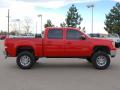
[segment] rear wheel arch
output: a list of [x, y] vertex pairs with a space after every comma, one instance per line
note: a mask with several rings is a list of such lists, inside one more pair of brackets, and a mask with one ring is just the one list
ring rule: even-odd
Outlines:
[[31, 46], [20, 46], [16, 48], [16, 56], [17, 56], [22, 52], [26, 51], [32, 53], [34, 56], [35, 53], [34, 48]]

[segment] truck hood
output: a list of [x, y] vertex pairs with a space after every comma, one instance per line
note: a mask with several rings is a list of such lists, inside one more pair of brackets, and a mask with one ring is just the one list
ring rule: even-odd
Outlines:
[[100, 41], [101, 42], [102, 41], [111, 42], [112, 40], [111, 39], [99, 38], [90, 38], [91, 40], [99, 42]]
[[113, 41], [111, 40], [106, 39], [102, 38], [104, 39], [98, 38], [90, 38], [91, 43], [95, 45], [108, 46], [110, 45], [111, 46]]

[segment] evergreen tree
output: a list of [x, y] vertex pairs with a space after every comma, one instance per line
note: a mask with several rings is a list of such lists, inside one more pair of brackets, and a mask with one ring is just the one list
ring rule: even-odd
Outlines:
[[81, 31], [84, 33], [86, 33], [86, 28], [84, 26]]
[[51, 21], [50, 19], [48, 20], [47, 21], [47, 22], [44, 26], [45, 28], [50, 27], [54, 27], [54, 26]]
[[64, 22], [59, 25], [62, 27], [67, 27], [66, 23]]
[[110, 11], [108, 15], [106, 15], [105, 26], [106, 27], [104, 27], [107, 32], [110, 33], [116, 33], [120, 35], [120, 3], [116, 3], [116, 4]]
[[67, 27], [79, 27], [81, 23], [81, 22], [83, 19], [82, 20], [81, 15], [79, 15], [77, 8], [76, 9], [75, 5], [72, 5], [69, 9], [68, 13], [67, 11], [67, 16], [66, 21]]

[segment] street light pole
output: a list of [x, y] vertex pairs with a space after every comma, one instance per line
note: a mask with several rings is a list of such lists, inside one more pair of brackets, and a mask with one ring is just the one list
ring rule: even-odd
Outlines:
[[20, 19], [16, 19], [17, 23], [18, 21], [19, 27], [19, 32], [20, 30]]
[[94, 4], [92, 7], [92, 34], [93, 32], [93, 10]]
[[36, 23], [36, 36], [37, 34], [37, 21]]
[[9, 14], [10, 10], [8, 8], [8, 36], [9, 34]]
[[20, 33], [20, 19], [14, 19], [15, 22], [18, 22], [18, 29]]
[[93, 34], [93, 11], [94, 5], [92, 3], [91, 5], [87, 5], [88, 8], [92, 8], [92, 19], [91, 30]]
[[38, 17], [41, 17], [41, 34], [42, 32], [42, 15], [40, 15], [42, 14], [38, 15]]
[[42, 14], [41, 16], [41, 35], [42, 33]]

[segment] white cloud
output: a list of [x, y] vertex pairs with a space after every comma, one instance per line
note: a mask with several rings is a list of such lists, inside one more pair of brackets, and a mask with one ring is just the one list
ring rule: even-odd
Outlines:
[[92, 3], [96, 1], [101, 1], [99, 0], [17, 0], [20, 1], [26, 2], [35, 6], [37, 6], [47, 8], [59, 8], [69, 4], [76, 3]]
[[[100, 1], [98, 0], [1, 0], [0, 3], [1, 1], [0, 6], [2, 4], [4, 6], [4, 8], [0, 8], [0, 12], [3, 12], [0, 15], [0, 31], [1, 29], [3, 30], [7, 30], [7, 17], [6, 19], [7, 13], [7, 8], [10, 8], [10, 18], [11, 16], [10, 20], [19, 18], [19, 19], [23, 20], [23, 17], [27, 16], [31, 18], [33, 21], [32, 27], [32, 31], [35, 32], [36, 26], [36, 21], [38, 24], [38, 32], [40, 32], [40, 18], [37, 17], [38, 14], [42, 14], [43, 16], [43, 28], [45, 23], [46, 23], [47, 19], [51, 19], [52, 23], [57, 26], [59, 26], [59, 24], [65, 20], [65, 16], [61, 14], [59, 14], [55, 12], [39, 12], [35, 10], [36, 5], [37, 6], [47, 8], [58, 8], [68, 4], [75, 3], [92, 3], [94, 1]], [[104, 24], [100, 22], [98, 22], [94, 24], [95, 28], [94, 26], [94, 32], [98, 31], [98, 32], [102, 33], [101, 32], [105, 33], [104, 28]], [[81, 26], [83, 27], [85, 26], [88, 33], [92, 32], [91, 31], [91, 22], [87, 20], [86, 20], [82, 22]], [[86, 21], [88, 22], [85, 22]]]
[[[7, 1], [9, 0], [7, 0], [1, 1], [2, 3], [2, 5], [6, 3], [7, 6], [2, 7], [2, 9], [0, 6], [0, 13], [1, 11], [0, 18], [0, 30], [7, 30], [7, 17], [6, 17], [8, 13], [8, 11], [7, 13], [9, 7], [10, 10], [10, 23], [12, 23], [13, 19], [23, 19], [23, 17], [27, 16], [31, 18], [32, 18], [36, 15], [36, 11], [34, 10], [34, 6], [27, 4], [23, 2], [17, 2], [14, 0], [9, 1], [11, 0]], [[1, 2], [0, 4], [1, 6]]]
[[120, 2], [120, 0], [114, 0], [112, 1]]
[[9, 1], [7, 0], [0, 0], [0, 8], [8, 7], [9, 5]]
[[[107, 34], [107, 33], [104, 29], [104, 23], [103, 22], [95, 21], [94, 20], [93, 27], [93, 33], [100, 33]], [[81, 27], [84, 27], [85, 26], [86, 31], [88, 34], [92, 32], [91, 27], [91, 23], [93, 22], [89, 21], [84, 21], [81, 23]]]

